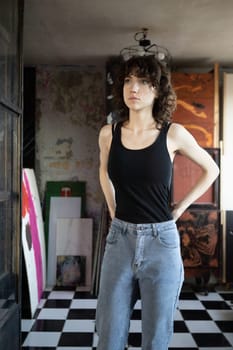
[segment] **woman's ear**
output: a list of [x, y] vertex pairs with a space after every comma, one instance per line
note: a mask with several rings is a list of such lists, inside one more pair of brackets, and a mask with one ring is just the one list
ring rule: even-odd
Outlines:
[[158, 96], [158, 91], [157, 87], [153, 85], [152, 88], [154, 92], [155, 98], [159, 97]]

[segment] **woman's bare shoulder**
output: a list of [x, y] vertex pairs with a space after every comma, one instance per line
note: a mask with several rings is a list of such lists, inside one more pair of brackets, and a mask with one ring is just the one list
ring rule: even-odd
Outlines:
[[174, 137], [179, 136], [179, 135], [184, 133], [185, 131], [186, 133], [186, 130], [184, 126], [180, 124], [173, 122], [175, 123], [171, 123], [169, 130], [169, 134]]
[[176, 123], [172, 123], [169, 129], [169, 137], [174, 141], [178, 142], [178, 143], [183, 141], [188, 142], [186, 141], [195, 142], [195, 140], [193, 136], [183, 125]]
[[103, 126], [100, 130], [99, 136], [105, 138], [107, 138], [112, 135], [112, 124], [107, 124]]
[[101, 129], [99, 133], [99, 145], [105, 147], [107, 146], [109, 148], [112, 138], [112, 125], [110, 124], [105, 124]]
[[183, 125], [176, 123], [172, 123], [169, 129], [168, 137], [171, 147], [173, 151], [180, 151], [183, 153], [187, 153], [192, 149], [197, 148], [199, 147], [197, 142], [193, 136]]

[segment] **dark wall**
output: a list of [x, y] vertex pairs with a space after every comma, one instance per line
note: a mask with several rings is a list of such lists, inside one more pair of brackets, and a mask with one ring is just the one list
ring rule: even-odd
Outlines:
[[35, 110], [36, 96], [35, 92], [36, 80], [36, 69], [33, 67], [24, 67], [24, 89], [23, 100], [24, 104], [23, 123], [23, 168], [30, 168], [34, 169], [35, 165]]

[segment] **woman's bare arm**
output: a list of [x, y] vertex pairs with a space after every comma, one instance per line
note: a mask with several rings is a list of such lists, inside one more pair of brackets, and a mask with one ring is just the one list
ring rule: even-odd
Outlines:
[[105, 125], [100, 131], [99, 138], [100, 158], [99, 175], [101, 187], [103, 191], [107, 204], [111, 218], [113, 219], [115, 215], [115, 209], [116, 205], [115, 200], [115, 193], [111, 180], [109, 179], [107, 167], [108, 165], [108, 161], [109, 153], [112, 137], [112, 126], [110, 125]]
[[172, 153], [179, 153], [187, 157], [197, 164], [202, 169], [202, 173], [197, 182], [187, 194], [184, 198], [181, 199], [179, 203], [178, 202], [172, 212], [174, 220], [177, 220], [187, 208], [207, 190], [217, 177], [219, 174], [219, 169], [217, 165], [207, 151], [200, 147], [192, 135], [182, 126], [174, 123], [171, 126], [169, 130], [168, 145], [172, 151]]

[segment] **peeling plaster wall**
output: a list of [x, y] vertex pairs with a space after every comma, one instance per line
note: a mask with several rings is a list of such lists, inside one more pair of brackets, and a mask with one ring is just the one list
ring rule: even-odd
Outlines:
[[98, 136], [99, 130], [105, 119], [105, 96], [104, 92], [105, 80], [105, 76], [104, 71], [95, 67], [53, 67], [41, 66], [37, 68], [36, 91], [37, 106], [36, 109], [36, 172], [41, 198], [44, 198], [45, 185], [47, 181], [60, 181], [73, 180], [86, 181], [86, 213], [88, 217], [94, 218], [96, 223], [99, 217], [103, 196], [100, 188], [98, 176], [99, 155], [98, 144]]

